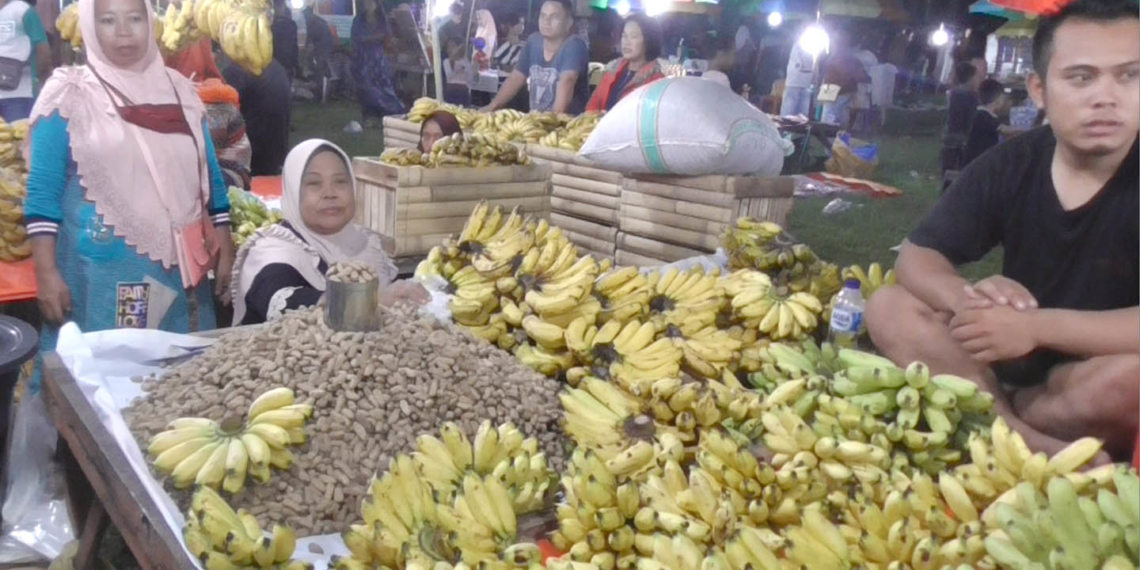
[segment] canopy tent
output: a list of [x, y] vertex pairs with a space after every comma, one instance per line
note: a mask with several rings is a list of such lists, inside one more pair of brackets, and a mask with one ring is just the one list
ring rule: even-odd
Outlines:
[[1068, 2], [1065, 0], [987, 0], [995, 6], [1026, 14], [1036, 15], [1040, 15], [1057, 11]]

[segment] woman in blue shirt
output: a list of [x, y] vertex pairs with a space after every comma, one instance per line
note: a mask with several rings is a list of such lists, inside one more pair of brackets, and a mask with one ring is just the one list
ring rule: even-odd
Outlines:
[[25, 216], [32, 243], [40, 306], [48, 323], [42, 335], [42, 349], [53, 350], [61, 323], [74, 320], [83, 331], [129, 327], [188, 332], [214, 328], [213, 292], [204, 278], [210, 269], [217, 273], [216, 291], [225, 299], [233, 261], [226, 190], [205, 122], [205, 109], [189, 80], [164, 66], [153, 35], [153, 16], [144, 0], [80, 0], [78, 20], [86, 41], [87, 66], [59, 68], [46, 85], [31, 114], [28, 190]]

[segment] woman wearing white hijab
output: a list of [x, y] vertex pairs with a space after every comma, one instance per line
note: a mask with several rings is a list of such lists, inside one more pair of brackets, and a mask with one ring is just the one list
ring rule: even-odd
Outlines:
[[283, 222], [257, 231], [237, 253], [233, 283], [234, 325], [255, 324], [274, 319], [287, 310], [316, 305], [323, 295], [326, 287], [325, 275], [330, 264], [349, 261], [364, 262], [375, 268], [381, 279], [381, 303], [387, 305], [400, 301], [426, 303], [430, 298], [424, 289], [413, 282], [404, 281], [392, 283], [397, 271], [383, 250], [380, 236], [352, 222], [355, 212], [354, 178], [349, 157], [339, 147], [325, 140], [311, 139], [296, 146], [285, 159], [282, 180], [282, 200]]
[[79, 25], [85, 39], [86, 65], [58, 68], [46, 84], [32, 111], [29, 142], [25, 150], [29, 165], [25, 219], [33, 250], [40, 306], [48, 323], [41, 336], [43, 350], [53, 350], [60, 323], [74, 320], [84, 332], [129, 327], [188, 332], [215, 328], [213, 292], [204, 278], [213, 269], [217, 278], [215, 289], [224, 300], [228, 294], [233, 255], [226, 188], [205, 123], [205, 108], [188, 79], [165, 67], [153, 35], [153, 13], [146, 0], [79, 0]]

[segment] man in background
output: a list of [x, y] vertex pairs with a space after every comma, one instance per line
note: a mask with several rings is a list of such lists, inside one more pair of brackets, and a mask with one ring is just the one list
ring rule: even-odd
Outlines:
[[250, 170], [251, 176], [279, 176], [289, 149], [289, 136], [291, 113], [291, 88], [287, 71], [275, 58], [257, 77], [235, 64], [228, 65], [223, 72], [225, 81], [237, 91], [241, 113], [245, 122], [246, 132], [252, 152]]
[[954, 84], [947, 94], [948, 102], [947, 119], [941, 154], [941, 167], [944, 177], [947, 171], [958, 171], [963, 167], [965, 141], [977, 109], [979, 105], [978, 88], [981, 82], [981, 74], [972, 61], [960, 61], [954, 65], [952, 76]]
[[22, 0], [0, 0], [0, 57], [23, 63], [20, 68], [10, 70], [18, 79], [14, 78], [9, 88], [0, 88], [0, 114], [6, 122], [28, 119], [37, 93], [52, 72], [51, 53], [46, 34], [39, 16], [32, 6]]
[[336, 40], [326, 20], [314, 12], [314, 2], [309, 2], [303, 11], [304, 20], [306, 28], [306, 41], [305, 52], [306, 62], [313, 79], [319, 82], [322, 78], [329, 77], [331, 73], [330, 60]]
[[811, 103], [811, 91], [813, 87], [815, 58], [802, 47], [799, 41], [793, 41], [787, 65], [784, 92], [780, 112], [782, 116], [808, 115]]
[[833, 102], [824, 103], [821, 115], [822, 122], [840, 125], [846, 128], [850, 122], [850, 110], [857, 96], [860, 83], [870, 83], [870, 77], [863, 65], [853, 52], [849, 36], [845, 32], [839, 31], [835, 35], [824, 73], [823, 83], [838, 85], [840, 89], [837, 99]]
[[998, 144], [1003, 136], [1012, 136], [1020, 132], [1003, 123], [1004, 119], [1008, 114], [1011, 106], [1010, 99], [1001, 83], [992, 79], [985, 79], [981, 84], [978, 92], [980, 103], [973, 120], [966, 141], [964, 151], [964, 167]]
[[299, 50], [298, 27], [292, 16], [287, 0], [274, 0], [274, 19], [272, 25], [273, 47], [273, 57], [285, 68], [291, 83], [297, 72], [299, 64]]
[[571, 35], [574, 19], [572, 0], [546, 0], [542, 5], [539, 17], [539, 32], [531, 35], [520, 57], [519, 62], [490, 104], [481, 110], [485, 112], [497, 110], [508, 104], [529, 80], [530, 88], [530, 111], [551, 111], [576, 115], [584, 111], [589, 97], [588, 76], [588, 47], [580, 37]]

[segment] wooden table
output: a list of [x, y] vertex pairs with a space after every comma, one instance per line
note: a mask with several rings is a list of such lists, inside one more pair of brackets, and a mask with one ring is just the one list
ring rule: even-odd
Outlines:
[[58, 450], [64, 465], [67, 482], [69, 507], [73, 526], [78, 532], [79, 546], [73, 564], [75, 570], [95, 570], [94, 562], [101, 539], [109, 522], [117, 527], [140, 566], [146, 570], [194, 570], [198, 567], [182, 547], [176, 531], [168, 526], [158, 505], [146, 491], [142, 481], [131, 467], [124, 453], [99, 419], [95, 410], [57, 354], [49, 353], [44, 358], [43, 392], [46, 405], [63, 443]]

